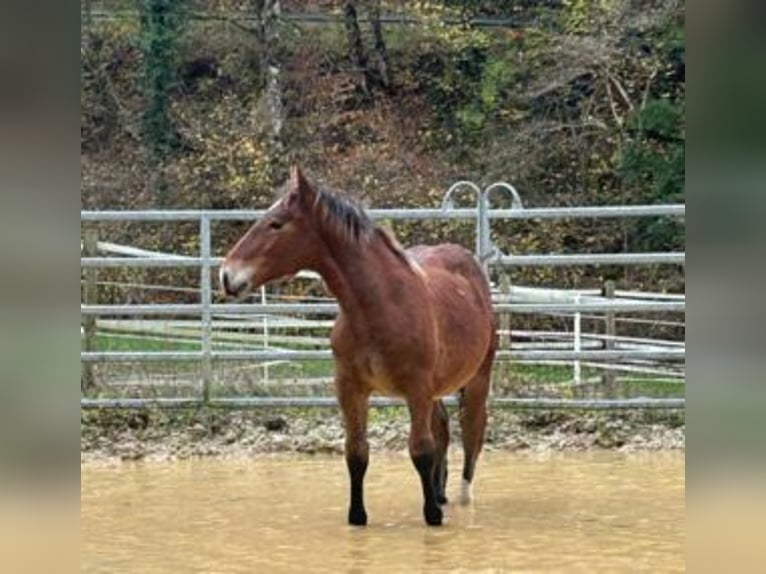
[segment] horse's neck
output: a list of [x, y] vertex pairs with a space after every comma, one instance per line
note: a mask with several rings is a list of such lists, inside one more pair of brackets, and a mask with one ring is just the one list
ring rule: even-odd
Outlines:
[[350, 319], [359, 314], [365, 315], [374, 314], [377, 307], [381, 305], [387, 271], [396, 257], [382, 238], [376, 233], [371, 239], [358, 242], [339, 240], [328, 245], [323, 260], [317, 265], [317, 269], [331, 292], [338, 300], [341, 307]]

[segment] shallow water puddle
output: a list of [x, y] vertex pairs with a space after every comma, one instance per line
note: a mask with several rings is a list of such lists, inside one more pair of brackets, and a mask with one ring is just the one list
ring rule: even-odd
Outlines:
[[[209, 459], [166, 463], [141, 463], [107, 466], [86, 464], [81, 466], [81, 568], [83, 572], [256, 572], [553, 571], [623, 571], [670, 572], [684, 569], [684, 457], [683, 452], [559, 454], [542, 457], [503, 453], [484, 453], [479, 463], [474, 503], [467, 508], [450, 502], [445, 509], [445, 526], [435, 529], [423, 525], [419, 482], [407, 456], [372, 452], [366, 483], [366, 501], [370, 524], [361, 530], [345, 525], [348, 483], [343, 457], [267, 456], [246, 460]], [[460, 467], [459, 452], [452, 453], [448, 495], [457, 500]]]

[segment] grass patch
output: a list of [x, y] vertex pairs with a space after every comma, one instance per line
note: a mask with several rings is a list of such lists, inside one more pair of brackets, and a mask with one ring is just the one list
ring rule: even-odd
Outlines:
[[[509, 374], [516, 379], [525, 382], [554, 383], [552, 384], [570, 382], [573, 378], [573, 370], [571, 366], [563, 365], [544, 365], [522, 364], [514, 364], [510, 363]], [[599, 371], [595, 369], [583, 368], [581, 372], [582, 379], [585, 379], [596, 376]]]
[[331, 360], [307, 360], [309, 361], [292, 362], [275, 365], [269, 368], [269, 373], [271, 377], [292, 379], [309, 378], [332, 377], [335, 371], [334, 362]]
[[[537, 365], [502, 362], [497, 364], [494, 371], [493, 387], [497, 395], [517, 395], [522, 388], [522, 395], [535, 394], [535, 385], [545, 385], [537, 391], [558, 394], [554, 389], [560, 385], [562, 397], [598, 394], [603, 390], [596, 382], [593, 390], [579, 390], [568, 385], [572, 380], [573, 375], [571, 365]], [[214, 389], [217, 396], [236, 396], [262, 393], [279, 395], [284, 394], [271, 386], [261, 386], [265, 369], [253, 361], [216, 361], [216, 369], [220, 369]], [[180, 340], [169, 337], [148, 338], [99, 333], [95, 339], [95, 351], [134, 352], [201, 351], [201, 342]], [[334, 362], [330, 359], [303, 360], [272, 364], [268, 368], [269, 380], [301, 381], [308, 379], [332, 379], [335, 372]], [[649, 376], [643, 378], [635, 376], [629, 380], [617, 380], [616, 396], [628, 397], [681, 398], [685, 396], [685, 385]], [[146, 373], [136, 372], [134, 367], [111, 365], [108, 372], [114, 374], [133, 373], [137, 380], [146, 379], [151, 387], [151, 378], [159, 373], [177, 373], [179, 377], [198, 376], [199, 365], [197, 361], [164, 361], [145, 364]], [[289, 390], [289, 394], [332, 394], [331, 386], [321, 385]], [[582, 380], [598, 380], [603, 371], [590, 368], [582, 368]], [[248, 369], [249, 375], [241, 376], [236, 373], [236, 366], [250, 362], [252, 369]], [[216, 348], [232, 348], [226, 341], [214, 344]], [[296, 350], [307, 347], [299, 344], [289, 346]], [[226, 372], [227, 365], [232, 365], [232, 372]]]
[[[94, 351], [148, 352], [167, 351], [197, 351], [201, 350], [201, 343], [181, 340], [177, 340], [170, 338], [162, 338], [148, 339], [144, 337], [122, 336], [118, 336], [103, 334], [97, 334], [95, 338], [95, 346]], [[85, 351], [85, 340], [81, 341], [81, 349]]]
[[643, 396], [659, 398], [683, 398], [685, 395], [685, 384], [681, 383], [677, 383], [651, 378], [648, 378], [639, 380], [619, 381], [620, 391], [624, 396], [631, 397]]

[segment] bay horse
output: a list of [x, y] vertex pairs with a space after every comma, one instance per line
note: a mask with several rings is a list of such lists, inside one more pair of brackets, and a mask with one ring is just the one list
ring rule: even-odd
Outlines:
[[371, 393], [404, 398], [410, 414], [409, 452], [421, 482], [424, 501], [423, 513], [427, 525], [441, 525], [444, 516], [440, 505], [446, 503], [447, 453], [449, 438], [448, 413], [440, 397], [460, 392], [460, 420], [464, 456], [461, 502], [469, 502], [476, 462], [483, 444], [487, 416], [486, 405], [497, 338], [488, 279], [470, 251], [458, 245], [417, 246], [404, 251], [391, 233], [375, 225], [357, 204], [334, 193], [316, 188], [293, 166], [286, 191], [228, 252], [220, 269], [220, 282], [225, 295], [238, 298], [270, 281], [288, 277], [304, 269], [316, 271], [339, 302], [340, 311], [330, 337], [335, 364], [335, 389], [345, 424], [345, 456], [350, 479], [349, 524], [366, 526], [367, 518], [363, 496], [363, 483], [370, 453], [366, 433]]

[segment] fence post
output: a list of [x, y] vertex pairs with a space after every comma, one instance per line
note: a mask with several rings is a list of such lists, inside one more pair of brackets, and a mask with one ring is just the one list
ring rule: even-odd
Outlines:
[[[85, 280], [82, 297], [86, 305], [94, 305], [98, 303], [98, 273], [95, 267], [88, 267], [85, 271]], [[87, 257], [93, 257], [98, 255], [98, 227], [94, 225], [84, 225], [83, 230], [83, 254]], [[82, 325], [85, 342], [85, 351], [96, 351], [96, 315], [86, 315], [82, 320]], [[95, 389], [97, 385], [92, 363], [80, 363], [80, 390], [84, 393]]]
[[490, 250], [491, 243], [489, 213], [488, 215], [489, 205], [489, 201], [485, 193], [480, 193], [477, 202], [478, 217], [477, 228], [477, 255], [485, 273], [489, 277], [489, 260], [491, 255]]
[[[268, 320], [269, 314], [265, 313], [262, 318], [263, 322], [263, 349], [268, 350], [270, 345], [269, 342], [269, 322]], [[269, 363], [267, 360], [264, 364], [264, 383], [269, 384]], [[267, 297], [266, 288], [265, 285], [261, 287], [261, 302], [263, 305], [267, 305]]]
[[[605, 350], [615, 350], [616, 325], [615, 311], [607, 311], [605, 314]], [[612, 369], [606, 369], [602, 376], [602, 381], [607, 397], [612, 398], [616, 397], [616, 372]], [[611, 299], [615, 299], [615, 283], [613, 279], [605, 281], [602, 293], [604, 297]]]
[[201, 342], [202, 350], [202, 356], [201, 369], [203, 402], [208, 403], [210, 399], [210, 392], [212, 377], [212, 362], [211, 358], [212, 346], [212, 320], [211, 311], [212, 297], [210, 268], [211, 264], [211, 241], [210, 218], [204, 213], [200, 220], [200, 255], [202, 259], [201, 272], [201, 300], [202, 338]]
[[[85, 268], [84, 274], [83, 297], [84, 303], [90, 305], [97, 304], [97, 269], [93, 267]], [[97, 328], [95, 315], [86, 315], [82, 320], [85, 352], [96, 351], [96, 336]], [[87, 257], [97, 256], [98, 247], [98, 229], [96, 225], [84, 225], [83, 230], [83, 254]], [[81, 363], [81, 390], [84, 394], [94, 389], [96, 384], [92, 363]]]
[[[582, 315], [578, 310], [574, 316], [574, 341], [573, 350], [579, 353], [582, 349]], [[581, 362], [579, 359], [575, 359], [573, 363], [573, 382], [576, 387], [580, 385], [582, 380], [581, 373]], [[577, 293], [574, 298], [575, 304], [579, 305], [581, 298], [580, 293]]]
[[[504, 311], [500, 313], [499, 321], [501, 334], [499, 340], [499, 347], [503, 349], [510, 348], [511, 344], [511, 311]], [[511, 282], [509, 273], [503, 272], [500, 276], [500, 290], [502, 302], [510, 304], [511, 300]]]
[[[504, 311], [499, 314], [499, 326], [500, 334], [498, 338], [498, 348], [504, 350], [510, 350], [512, 345], [511, 324], [511, 311]], [[500, 292], [502, 296], [500, 301], [510, 304], [511, 300], [511, 283], [510, 274], [506, 272], [502, 272], [500, 276], [499, 283]], [[505, 388], [510, 388], [510, 383], [512, 376], [512, 361], [496, 362], [495, 370], [499, 372], [501, 382], [506, 383]]]
[[484, 268], [484, 263], [482, 259], [483, 253], [483, 239], [484, 235], [483, 228], [484, 223], [483, 216], [482, 197], [481, 193], [477, 193], [476, 214], [476, 224], [475, 253], [478, 261]]

